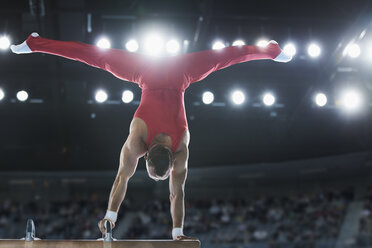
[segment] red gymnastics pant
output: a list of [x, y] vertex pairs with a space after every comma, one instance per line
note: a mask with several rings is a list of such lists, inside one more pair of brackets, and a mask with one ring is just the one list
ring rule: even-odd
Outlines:
[[[238, 63], [254, 60], [269, 59], [274, 59], [282, 52], [277, 43], [271, 43], [265, 47], [251, 46], [246, 45], [229, 47], [219, 50], [210, 50], [163, 58], [158, 60], [139, 54], [117, 49], [102, 49], [96, 46], [72, 41], [58, 41], [39, 37], [33, 37], [30, 35], [26, 42], [33, 52], [40, 52], [55, 55], [82, 62], [94, 67], [100, 68], [109, 72], [120, 79], [137, 83], [142, 87], [142, 80], [141, 69], [147, 66], [151, 66], [151, 64], [161, 63], [163, 69], [171, 68], [172, 70], [166, 78], [172, 79], [172, 74], [176, 75], [184, 75], [182, 80], [188, 81], [181, 84], [186, 87], [191, 83], [196, 82], [201, 80], [213, 72]], [[176, 60], [177, 62], [178, 67], [174, 66]], [[149, 74], [147, 79], [152, 78]], [[181, 78], [177, 77], [178, 81]]]

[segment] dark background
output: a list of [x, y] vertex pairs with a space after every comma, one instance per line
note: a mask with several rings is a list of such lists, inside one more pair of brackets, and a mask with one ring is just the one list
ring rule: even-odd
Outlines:
[[[1, 1], [0, 32], [9, 35], [14, 44], [21, 43], [31, 32], [36, 31], [42, 36], [62, 40], [74, 40], [94, 44], [100, 35], [105, 34], [111, 39], [112, 47], [124, 49], [124, 42], [131, 37], [140, 38], [150, 30], [162, 29], [168, 36], [177, 35], [180, 39], [191, 41], [187, 53], [210, 49], [213, 41], [219, 38], [230, 44], [237, 38], [243, 38], [247, 44], [253, 44], [262, 36], [273, 39], [284, 45], [289, 39], [297, 45], [297, 55], [288, 65], [270, 61], [255, 61], [236, 65], [213, 74], [188, 89], [185, 95], [185, 101], [191, 135], [189, 168], [207, 168], [213, 166], [270, 163], [367, 151], [371, 149], [371, 74], [372, 62], [366, 60], [367, 46], [372, 44], [371, 19], [371, 5], [369, 1], [211, 1], [93, 1], [31, 0], [27, 1]], [[0, 53], [0, 86], [7, 95], [0, 103], [0, 171], [77, 171], [114, 170], [118, 167], [119, 152], [128, 134], [130, 122], [140, 99], [140, 88], [135, 84], [121, 81], [106, 72], [47, 54], [14, 55], [8, 50]], [[337, 104], [338, 92], [348, 85], [362, 91], [365, 100], [364, 107], [359, 113], [345, 114]], [[100, 86], [108, 90], [109, 100], [120, 100], [122, 90], [129, 89], [135, 93], [135, 102], [128, 104], [99, 104], [94, 102], [94, 93]], [[359, 40], [362, 51], [361, 57], [353, 60], [341, 56], [344, 47], [353, 39]], [[241, 107], [234, 106], [229, 99], [230, 92], [237, 87], [245, 91], [247, 100]], [[205, 105], [201, 104], [201, 96], [205, 89], [215, 93], [215, 101], [227, 103], [224, 107]], [[322, 46], [322, 55], [317, 59], [310, 59], [305, 51], [308, 43], [314, 40]], [[261, 105], [261, 95], [268, 90], [274, 91], [278, 104], [270, 108]], [[329, 104], [323, 108], [317, 108], [313, 102], [313, 95], [318, 91], [326, 92]], [[30, 100], [24, 103], [17, 102], [15, 93], [22, 88], [29, 92]], [[92, 33], [87, 31], [87, 17], [90, 13], [92, 17]], [[44, 103], [33, 103], [31, 99], [42, 99]], [[366, 34], [362, 41], [358, 39], [364, 29]]]

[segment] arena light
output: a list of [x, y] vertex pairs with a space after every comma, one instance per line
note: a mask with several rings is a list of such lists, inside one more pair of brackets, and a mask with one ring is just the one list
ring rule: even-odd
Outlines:
[[139, 45], [137, 41], [133, 39], [132, 39], [128, 41], [127, 41], [125, 45], [126, 49], [131, 52], [135, 52], [139, 49]]
[[243, 104], [245, 100], [245, 96], [243, 92], [239, 90], [237, 90], [233, 92], [231, 96], [232, 100], [234, 104], [239, 105]]
[[359, 45], [355, 43], [352, 43], [347, 45], [344, 51], [344, 55], [346, 54], [352, 58], [356, 58], [359, 57], [359, 56], [361, 52], [360, 47]]
[[292, 43], [287, 43], [284, 47], [283, 49], [285, 54], [289, 55], [289, 56], [293, 57], [296, 53], [297, 52], [296, 49], [295, 45]]
[[7, 50], [10, 46], [10, 39], [6, 36], [1, 36], [0, 39], [0, 49], [5, 50]]
[[145, 40], [145, 51], [148, 55], [155, 56], [160, 56], [160, 55], [163, 50], [164, 42], [162, 38], [159, 34], [151, 34], [147, 36]]
[[17, 96], [16, 94], [18, 100], [22, 102], [26, 101], [28, 98], [28, 93], [25, 91], [24, 90], [17, 92]]
[[327, 103], [327, 96], [323, 93], [318, 93], [316, 94], [314, 99], [316, 104], [320, 107], [322, 107], [326, 105]]
[[171, 39], [173, 40], [169, 40], [166, 45], [166, 51], [170, 54], [177, 54], [180, 50], [180, 43], [175, 39]]
[[368, 29], [364, 29], [359, 36], [359, 40], [361, 40], [365, 37], [367, 30]]
[[107, 91], [102, 90], [98, 90], [95, 94], [95, 99], [98, 103], [102, 103], [106, 101], [108, 97], [108, 96], [106, 92]]
[[97, 46], [103, 49], [107, 49], [111, 47], [111, 43], [109, 39], [104, 37], [103, 37], [101, 38], [100, 38], [96, 44], [97, 44]]
[[343, 92], [341, 96], [341, 103], [345, 110], [349, 111], [353, 111], [357, 110], [361, 107], [362, 101], [361, 93], [356, 90], [352, 89], [348, 89]]
[[217, 41], [213, 43], [212, 49], [215, 50], [219, 50], [225, 48], [225, 44], [221, 41]]
[[134, 96], [133, 92], [129, 90], [125, 90], [124, 92], [123, 90], [122, 97], [122, 101], [125, 103], [129, 103], [133, 101], [134, 97]]
[[245, 45], [245, 42], [242, 40], [235, 40], [232, 45], [233, 46], [241, 46]]
[[317, 44], [313, 43], [308, 46], [308, 50], [307, 50], [310, 57], [315, 58], [319, 56], [320, 56], [321, 50], [321, 49]]
[[0, 87], [0, 101], [4, 99], [5, 95], [5, 93]]
[[265, 39], [261, 39], [255, 44], [260, 47], [264, 47], [268, 45], [269, 43], [269, 41]]
[[265, 95], [264, 93], [263, 99], [263, 103], [267, 106], [272, 106], [275, 102], [276, 99], [275, 98], [271, 93], [266, 93]]
[[204, 104], [211, 104], [214, 100], [214, 94], [211, 92], [207, 91], [203, 93], [202, 100]]

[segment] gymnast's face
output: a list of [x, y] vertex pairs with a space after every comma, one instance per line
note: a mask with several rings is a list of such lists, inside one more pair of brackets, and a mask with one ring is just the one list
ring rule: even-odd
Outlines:
[[147, 171], [150, 178], [154, 179], [156, 181], [162, 180], [166, 180], [169, 176], [174, 163], [172, 151], [167, 147], [163, 145], [159, 144], [154, 144], [156, 145], [151, 146], [145, 156], [146, 164]]

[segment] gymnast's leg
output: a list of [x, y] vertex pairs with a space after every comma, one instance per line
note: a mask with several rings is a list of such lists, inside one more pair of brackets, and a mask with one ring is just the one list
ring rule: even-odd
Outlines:
[[177, 70], [181, 70], [188, 82], [191, 83], [199, 81], [203, 79], [213, 72], [230, 66], [235, 64], [254, 60], [269, 59], [279, 62], [287, 62], [291, 60], [291, 57], [287, 55], [282, 51], [277, 42], [271, 40], [268, 45], [264, 47], [254, 46], [249, 45], [228, 47], [220, 50], [210, 50], [182, 55], [181, 55], [176, 58], [177, 62]]
[[111, 73], [115, 76], [126, 81], [137, 82], [138, 80], [139, 71], [145, 61], [141, 55], [117, 49], [102, 49], [96, 46], [74, 41], [60, 41], [43, 38], [36, 33], [32, 33], [25, 42], [19, 45], [12, 45], [11, 50], [15, 53], [20, 54], [38, 52], [60, 56], [65, 58], [82, 62], [94, 67], [96, 67], [107, 71]]

